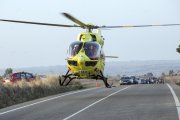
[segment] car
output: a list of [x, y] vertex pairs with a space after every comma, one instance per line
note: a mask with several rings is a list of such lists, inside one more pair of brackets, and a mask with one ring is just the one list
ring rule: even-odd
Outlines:
[[139, 78], [135, 77], [133, 77], [133, 83], [135, 84], [139, 84]]
[[120, 85], [127, 85], [135, 83], [134, 82], [133, 78], [129, 77], [121, 77], [120, 81]]
[[149, 84], [154, 84], [155, 81], [152, 79], [150, 79], [149, 82]]
[[147, 80], [143, 79], [141, 79], [141, 84], [147, 84], [148, 83]]
[[6, 83], [12, 82], [12, 83], [23, 80], [30, 82], [29, 81], [35, 80], [35, 76], [33, 74], [26, 72], [16, 72], [18, 73], [14, 73], [4, 78], [3, 82]]

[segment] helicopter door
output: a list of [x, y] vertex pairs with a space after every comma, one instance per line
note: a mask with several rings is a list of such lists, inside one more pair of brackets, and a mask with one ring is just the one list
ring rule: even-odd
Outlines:
[[70, 58], [74, 57], [78, 54], [81, 49], [83, 45], [83, 43], [78, 41], [71, 43], [69, 49], [69, 56]]
[[101, 49], [100, 45], [94, 42], [85, 42], [84, 45], [85, 54], [91, 59], [94, 60], [98, 59], [100, 55], [100, 47]]

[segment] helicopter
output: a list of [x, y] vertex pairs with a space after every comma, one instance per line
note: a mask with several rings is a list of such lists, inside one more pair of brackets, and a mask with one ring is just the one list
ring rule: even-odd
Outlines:
[[[74, 25], [57, 24], [47, 23], [36, 22], [24, 21], [14, 20], [0, 19], [0, 21], [9, 22], [40, 25], [51, 26], [61, 27], [78, 28], [86, 29], [86, 31], [79, 34], [77, 38], [77, 41], [72, 42], [69, 47], [67, 60], [67, 65], [68, 69], [65, 75], [59, 76], [59, 82], [60, 86], [65, 86], [69, 85], [70, 82], [75, 79], [91, 79], [102, 80], [104, 83], [105, 87], [110, 88], [112, 87], [112, 84], [110, 85], [107, 80], [107, 77], [104, 76], [105, 59], [108, 58], [119, 58], [116, 56], [105, 56], [105, 54], [103, 50], [104, 43], [104, 39], [101, 33], [101, 29], [108, 29], [121, 28], [142, 27], [148, 27], [169, 26], [175, 26], [180, 25], [180, 24], [169, 24], [149, 25], [136, 25], [130, 26], [126, 25], [122, 26], [104, 26], [106, 25], [100, 26], [91, 24], [87, 24], [81, 21], [68, 13], [62, 13], [62, 15], [76, 24]], [[93, 30], [97, 30], [94, 33]]]

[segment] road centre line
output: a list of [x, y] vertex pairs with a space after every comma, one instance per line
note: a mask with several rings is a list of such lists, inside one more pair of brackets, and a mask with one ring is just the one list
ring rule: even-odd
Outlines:
[[168, 84], [167, 85], [169, 88], [173, 96], [175, 103], [177, 109], [178, 115], [179, 120], [180, 120], [180, 105], [179, 100], [177, 96], [172, 87]]
[[3, 112], [0, 113], [0, 116], [11, 112], [25, 108], [36, 105], [37, 104], [38, 104], [52, 100], [56, 99], [70, 95], [83, 92], [88, 91], [95, 89], [99, 89], [97, 88], [92, 88], [88, 89], [80, 90], [76, 91], [61, 95], [47, 99], [39, 101], [40, 102], [36, 102], [31, 104], [16, 108]]
[[62, 120], [67, 120], [80, 113], [87, 109], [100, 102], [112, 96], [113, 95], [117, 94], [117, 93], [125, 90], [130, 87], [132, 86], [127, 86], [129, 87], [126, 87], [115, 92], [110, 94], [110, 95], [107, 96], [95, 102], [80, 110], [65, 118]]

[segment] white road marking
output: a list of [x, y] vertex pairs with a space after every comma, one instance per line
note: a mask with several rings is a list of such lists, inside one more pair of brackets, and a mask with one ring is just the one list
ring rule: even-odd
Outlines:
[[98, 89], [96, 88], [91, 88], [89, 89], [81, 90], [72, 92], [65, 94], [54, 97], [47, 99], [37, 102], [27, 105], [13, 109], [3, 112], [0, 113], [0, 115], [3, 115], [11, 112], [25, 108], [36, 105], [37, 104], [38, 104], [52, 100], [60, 98], [66, 96], [78, 93], [86, 91], [91, 91], [89, 90]]
[[122, 91], [130, 87], [131, 86], [126, 87], [115, 92], [97, 101], [93, 103], [82, 109], [67, 117], [62, 120], [67, 120], [80, 113], [87, 109], [100, 102], [112, 96], [113, 95], [117, 94], [117, 93]]
[[180, 120], [180, 105], [179, 100], [172, 87], [168, 84], [167, 85], [169, 88], [173, 96], [176, 106], [178, 114], [179, 120]]

